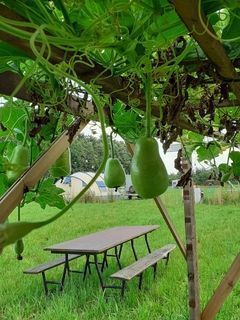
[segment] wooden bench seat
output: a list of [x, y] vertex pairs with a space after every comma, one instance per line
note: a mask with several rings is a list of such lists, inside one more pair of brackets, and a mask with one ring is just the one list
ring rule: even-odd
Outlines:
[[[66, 272], [79, 272], [81, 271], [70, 270], [69, 265], [70, 264], [66, 263], [66, 259], [65, 255], [58, 258], [56, 259], [39, 265], [35, 267], [28, 269], [23, 272], [25, 274], [37, 274], [42, 273], [43, 283], [46, 296], [48, 293], [48, 288], [47, 284], [53, 284], [60, 285], [60, 289], [62, 290], [63, 289]], [[45, 270], [46, 271], [61, 265], [64, 264], [64, 268], [61, 280], [60, 282], [50, 280], [46, 280]], [[69, 262], [80, 257], [82, 255], [76, 254], [69, 254], [68, 257], [67, 261]]]
[[136, 276], [139, 276], [139, 289], [141, 289], [143, 272], [149, 267], [153, 267], [154, 269], [154, 278], [156, 273], [157, 262], [161, 260], [162, 259], [166, 259], [168, 263], [168, 261], [170, 252], [176, 248], [176, 244], [169, 244], [153, 252], [142, 258], [141, 258], [132, 264], [118, 271], [109, 277], [121, 280], [122, 280], [122, 284], [121, 288], [122, 292], [122, 296], [124, 293], [126, 280], [127, 282]]

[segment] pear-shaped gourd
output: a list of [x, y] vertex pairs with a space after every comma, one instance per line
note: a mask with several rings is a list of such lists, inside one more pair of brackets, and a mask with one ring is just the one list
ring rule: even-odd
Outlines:
[[13, 150], [10, 160], [10, 165], [12, 168], [12, 169], [7, 171], [6, 173], [9, 183], [10, 184], [11, 184], [16, 180], [17, 180], [22, 173], [27, 169], [29, 161], [29, 153], [28, 148], [21, 145], [17, 145]]
[[131, 177], [133, 186], [136, 192], [143, 198], [153, 198], [165, 192], [168, 187], [168, 176], [167, 171], [163, 162], [159, 154], [158, 146], [157, 142], [154, 138], [148, 137], [141, 137], [136, 142], [134, 155], [132, 159], [131, 166]]
[[106, 163], [104, 174], [104, 181], [107, 187], [112, 188], [117, 188], [124, 185], [125, 183], [125, 173], [123, 168], [121, 164], [117, 158], [109, 158]]
[[62, 154], [51, 167], [50, 172], [51, 176], [56, 178], [68, 176], [70, 173], [71, 175], [71, 153], [69, 148], [64, 152]]

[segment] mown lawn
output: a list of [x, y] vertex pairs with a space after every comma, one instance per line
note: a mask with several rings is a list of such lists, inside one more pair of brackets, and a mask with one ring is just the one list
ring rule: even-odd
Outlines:
[[[152, 280], [152, 270], [148, 270], [144, 277], [144, 289], [140, 293], [137, 288], [137, 279], [130, 282], [124, 300], [120, 300], [116, 291], [106, 291], [105, 296], [99, 289], [97, 276], [95, 271], [83, 283], [81, 275], [75, 274], [66, 282], [65, 291], [61, 293], [56, 292], [48, 298], [44, 296], [41, 276], [23, 275], [23, 270], [53, 258], [49, 252], [43, 251], [43, 247], [65, 240], [107, 228], [112, 226], [125, 225], [159, 224], [160, 228], [149, 236], [152, 249], [157, 248], [167, 243], [172, 243], [173, 239], [162, 219], [157, 208], [152, 200], [127, 200], [108, 203], [78, 204], [63, 217], [53, 224], [31, 234], [25, 239], [25, 249], [23, 261], [17, 261], [12, 247], [6, 248], [0, 259], [0, 320], [17, 320], [28, 319], [47, 320], [52, 319], [61, 320], [122, 319], [126, 320], [130, 319], [173, 320], [188, 319], [187, 300], [186, 264], [179, 250], [175, 250], [171, 257], [167, 269], [163, 263], [159, 264], [156, 280]], [[201, 284], [201, 295], [202, 307], [207, 302], [223, 275], [238, 252], [240, 247], [240, 211], [238, 205], [214, 205], [198, 204], [196, 209], [199, 257], [199, 265]], [[180, 234], [184, 240], [183, 207], [179, 190], [170, 189], [163, 198]], [[222, 308], [216, 319], [221, 320], [240, 320], [240, 282], [234, 290]], [[50, 209], [43, 211], [36, 205], [28, 205], [23, 212], [24, 219], [40, 219], [50, 217], [56, 210]], [[124, 266], [134, 260], [128, 244], [124, 246], [122, 260]], [[136, 245], [139, 256], [146, 254], [146, 249], [143, 239], [137, 239]], [[105, 273], [106, 278], [117, 268], [114, 260], [109, 260], [110, 267]], [[60, 277], [62, 267], [49, 271], [49, 277]], [[73, 267], [78, 268], [83, 266], [84, 258], [72, 263]], [[11, 214], [11, 220], [16, 220], [16, 214]], [[108, 303], [104, 297], [108, 296]]]

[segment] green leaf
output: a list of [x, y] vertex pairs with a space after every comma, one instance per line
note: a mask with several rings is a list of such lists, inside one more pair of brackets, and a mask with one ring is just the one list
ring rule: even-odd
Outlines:
[[234, 164], [237, 163], [235, 164], [240, 164], [240, 151], [234, 151], [230, 152], [229, 156], [231, 160], [232, 160]]
[[199, 161], [210, 160], [214, 159], [217, 155], [218, 156], [221, 150], [221, 148], [219, 144], [214, 141], [212, 141], [207, 144], [204, 144], [197, 149], [196, 151], [198, 155], [198, 159]]
[[240, 163], [236, 163], [238, 164], [233, 164], [232, 167], [234, 176], [236, 177], [240, 177]]
[[47, 205], [61, 209], [65, 206], [65, 203], [61, 194], [65, 191], [64, 190], [55, 186], [54, 181], [54, 179], [50, 178], [48, 179], [43, 181], [40, 186], [34, 200], [41, 206], [41, 208], [45, 209]]
[[231, 175], [231, 171], [230, 173], [227, 173], [222, 176], [221, 181], [222, 182], [227, 182], [229, 179]]
[[225, 173], [229, 173], [232, 169], [233, 168], [229, 165], [225, 163], [223, 163], [218, 166], [219, 171], [225, 174]]

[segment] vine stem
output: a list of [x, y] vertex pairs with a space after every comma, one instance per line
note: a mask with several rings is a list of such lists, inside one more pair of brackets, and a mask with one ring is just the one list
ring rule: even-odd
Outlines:
[[152, 74], [150, 73], [148, 73], [146, 79], [145, 84], [145, 88], [146, 106], [146, 135], [147, 137], [151, 137], [151, 112], [152, 96], [151, 92], [152, 78]]
[[115, 154], [114, 152], [113, 139], [112, 140], [113, 130], [110, 134], [110, 138], [111, 152], [111, 157], [114, 158]]

